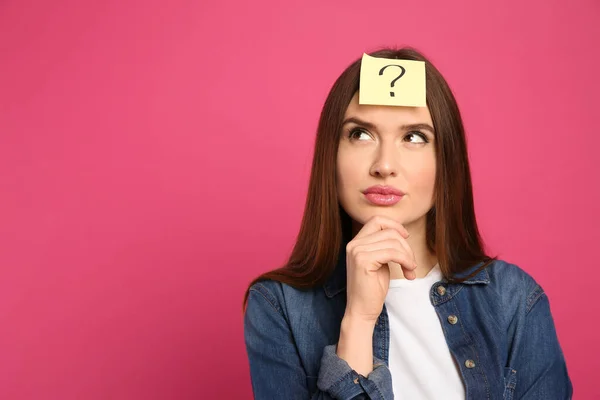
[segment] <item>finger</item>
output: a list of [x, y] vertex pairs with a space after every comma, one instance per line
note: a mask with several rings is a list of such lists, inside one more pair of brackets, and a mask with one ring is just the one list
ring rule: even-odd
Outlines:
[[416, 262], [416, 258], [412, 249], [406, 240], [396, 229], [390, 228], [386, 228], [386, 229], [375, 232], [363, 237], [356, 239], [356, 238], [351, 242], [353, 242], [350, 248], [367, 244], [390, 239], [397, 239], [400, 243], [403, 248], [409, 253], [412, 259]]
[[396, 248], [385, 248], [372, 251], [359, 251], [353, 256], [357, 266], [358, 265], [366, 266], [370, 271], [375, 271], [391, 262], [394, 262], [399, 264], [406, 270], [412, 271], [416, 266], [405, 252], [404, 250], [400, 250]]
[[400, 242], [403, 247], [407, 252], [416, 265], [416, 257], [412, 249], [408, 243], [404, 238], [401, 238]]
[[406, 250], [399, 239], [396, 237], [387, 239], [370, 243], [359, 245], [354, 248], [354, 253], [369, 252], [375, 252], [379, 250], [388, 249], [394, 249], [404, 253], [404, 258], [411, 261], [409, 266], [407, 263], [406, 267], [412, 270], [416, 267], [416, 263], [413, 256], [412, 252]]
[[367, 244], [388, 239], [393, 239], [404, 240], [404, 238], [397, 229], [391, 228], [384, 228], [386, 229], [376, 231], [376, 232], [363, 236], [354, 238], [353, 241], [356, 245], [360, 245]]
[[398, 264], [394, 262], [391, 262], [387, 264], [392, 268], [400, 268], [403, 275], [406, 279], [412, 280], [416, 278], [416, 271], [412, 269], [409, 269], [400, 264]]
[[380, 270], [379, 268], [380, 273], [382, 273], [388, 282], [389, 282], [391, 274], [391, 268], [389, 263], [381, 266]]
[[387, 217], [379, 216], [374, 216], [373, 218], [369, 219], [357, 234], [354, 238], [360, 238], [384, 229], [396, 229], [403, 237], [407, 238], [409, 235], [408, 231], [398, 222], [394, 220]]

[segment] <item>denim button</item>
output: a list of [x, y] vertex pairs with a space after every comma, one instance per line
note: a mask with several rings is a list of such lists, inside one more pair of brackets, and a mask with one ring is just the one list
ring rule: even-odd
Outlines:
[[440, 286], [437, 287], [437, 292], [440, 296], [444, 296], [446, 292], [446, 288], [445, 287], [440, 285]]
[[473, 360], [469, 359], [465, 361], [465, 366], [470, 369], [475, 367], [475, 362]]
[[458, 317], [454, 315], [449, 315], [447, 319], [449, 323], [453, 325], [457, 323], [458, 321]]
[[356, 384], [360, 383], [359, 382], [359, 378], [358, 377], [356, 378], [352, 381]]

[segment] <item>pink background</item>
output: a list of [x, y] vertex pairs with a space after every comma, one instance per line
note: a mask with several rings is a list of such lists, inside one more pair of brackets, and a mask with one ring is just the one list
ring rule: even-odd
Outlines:
[[149, 1], [3, 0], [0, 5], [0, 399], [160, 399], [251, 398], [251, 390], [243, 338], [241, 304], [244, 289], [251, 278], [282, 263], [292, 247], [303, 209], [317, 118], [333, 79], [355, 58], [382, 45], [413, 45], [429, 56], [449, 80], [462, 109], [469, 138], [477, 212], [483, 233], [492, 252], [530, 272], [546, 288], [578, 399], [600, 398], [596, 373], [600, 367], [597, 248], [599, 210], [598, 126], [600, 3], [596, 0], [562, 1], [337, 1]]

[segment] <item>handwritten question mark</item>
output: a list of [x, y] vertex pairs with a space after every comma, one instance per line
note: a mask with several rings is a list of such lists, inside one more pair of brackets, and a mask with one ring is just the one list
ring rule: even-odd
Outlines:
[[[394, 87], [395, 82], [402, 77], [405, 73], [405, 68], [399, 65], [393, 64], [392, 64], [384, 66], [379, 72], [379, 75], [382, 76], [386, 68], [391, 66], [400, 68], [401, 69], [401, 73], [391, 82], [390, 87]], [[390, 96], [393, 97], [395, 96], [394, 92], [390, 91]]]

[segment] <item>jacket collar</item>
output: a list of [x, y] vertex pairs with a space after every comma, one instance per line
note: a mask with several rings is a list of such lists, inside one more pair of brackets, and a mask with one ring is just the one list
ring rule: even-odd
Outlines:
[[[324, 285], [324, 290], [328, 298], [333, 297], [346, 289], [346, 256], [345, 247], [339, 252], [338, 260], [336, 267], [333, 273], [329, 278]], [[478, 273], [462, 282], [457, 282], [457, 284], [465, 284], [469, 285], [478, 284], [490, 284], [490, 279], [488, 269], [490, 266], [489, 264], [487, 267], [478, 272]], [[484, 265], [484, 262], [480, 262], [462, 272], [455, 274], [455, 279], [462, 279], [472, 274], [479, 268]]]
[[[456, 282], [459, 284], [467, 284], [471, 285], [476, 284], [490, 284], [490, 279], [488, 269], [492, 264], [488, 264], [487, 266], [478, 272], [473, 276], [469, 278], [462, 282]], [[468, 268], [464, 271], [454, 274], [454, 279], [462, 279], [474, 273], [486, 263], [484, 262], [480, 262]]]

